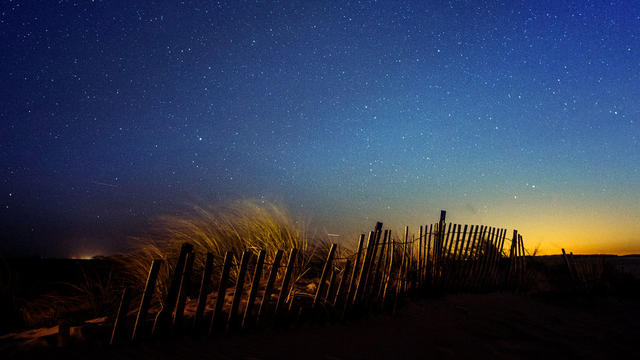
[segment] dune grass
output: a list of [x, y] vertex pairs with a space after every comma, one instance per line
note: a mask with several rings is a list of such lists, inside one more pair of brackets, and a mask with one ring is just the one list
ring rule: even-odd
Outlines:
[[[242, 252], [247, 251], [257, 254], [261, 250], [267, 250], [266, 263], [270, 263], [277, 250], [287, 251], [295, 247], [299, 251], [296, 266], [297, 279], [306, 272], [313, 260], [315, 253], [323, 253], [314, 246], [310, 246], [303, 225], [297, 223], [283, 207], [276, 204], [254, 200], [240, 200], [221, 206], [194, 206], [181, 214], [160, 216], [145, 235], [132, 238], [133, 250], [129, 255], [123, 256], [120, 260], [133, 285], [140, 290], [144, 285], [152, 259], [165, 259], [159, 276], [157, 301], [165, 295], [169, 282], [169, 274], [173, 274], [175, 265], [182, 243], [192, 243], [196, 255], [193, 274], [200, 274], [204, 266], [205, 254], [210, 251], [215, 257], [214, 264], [221, 264], [226, 252], [230, 251], [235, 255], [231, 273], [232, 280], [236, 277]], [[212, 279], [217, 279], [220, 270], [220, 266], [214, 266]]]

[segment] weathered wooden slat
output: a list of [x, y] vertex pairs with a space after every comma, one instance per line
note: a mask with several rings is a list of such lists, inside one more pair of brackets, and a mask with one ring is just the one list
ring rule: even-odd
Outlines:
[[332, 295], [335, 295], [336, 288], [338, 281], [338, 271], [334, 268], [336, 267], [332, 266], [331, 274], [329, 278], [328, 285], [326, 292], [322, 297], [321, 301], [329, 306], [333, 306], [333, 299]]
[[292, 248], [290, 252], [288, 262], [280, 291], [276, 305], [275, 312], [276, 319], [279, 321], [279, 319], [283, 314], [287, 300], [290, 290], [290, 281], [293, 274], [297, 252], [298, 251], [296, 248]]
[[376, 228], [374, 236], [375, 240], [372, 247], [371, 253], [369, 257], [369, 263], [366, 275], [364, 279], [364, 286], [362, 296], [368, 299], [369, 290], [373, 281], [374, 281], [373, 277], [375, 276], [375, 265], [376, 257], [378, 250], [382, 233], [381, 229], [382, 228], [378, 229], [378, 224], [382, 227], [382, 223], [378, 222], [376, 225]]
[[321, 298], [325, 291], [325, 283], [332, 269], [332, 264], [333, 258], [338, 244], [333, 243], [330, 248], [326, 259], [316, 291], [313, 302], [312, 307], [315, 308], [321, 299]]
[[204, 312], [206, 305], [207, 297], [209, 293], [209, 288], [211, 279], [211, 275], [213, 268], [213, 263], [214, 257], [212, 253], [207, 253], [202, 277], [196, 310], [194, 317], [194, 328], [196, 332], [199, 332], [203, 325], [203, 318]]
[[228, 316], [226, 327], [226, 332], [233, 330], [237, 328], [238, 311], [241, 299], [242, 299], [246, 274], [248, 266], [249, 259], [251, 256], [251, 252], [247, 251], [243, 251], [241, 259], [240, 266], [238, 273], [230, 310]]
[[182, 330], [183, 326], [184, 310], [187, 296], [191, 290], [191, 275], [195, 257], [195, 252], [188, 252], [187, 256], [178, 294], [178, 297], [175, 312], [173, 318], [173, 328], [178, 332]]
[[176, 264], [174, 271], [162, 308], [156, 317], [153, 330], [153, 336], [162, 336], [167, 334], [171, 326], [173, 313], [177, 302], [180, 283], [181, 282], [185, 264], [188, 253], [193, 252], [193, 245], [189, 243], [183, 243]]
[[479, 234], [477, 239], [475, 242], [475, 248], [471, 270], [471, 276], [468, 284], [469, 288], [474, 288], [476, 283], [479, 279], [479, 274], [480, 266], [482, 262], [482, 257], [481, 255], [483, 251], [485, 242], [485, 236], [489, 227], [481, 226]]
[[270, 271], [262, 298], [258, 313], [256, 320], [256, 324], [263, 320], [267, 310], [266, 309], [268, 305], [273, 289], [280, 265], [284, 252], [283, 250], [277, 250], [272, 263]]
[[481, 227], [476, 225], [474, 230], [473, 228], [473, 236], [470, 235], [470, 242], [468, 252], [465, 257], [466, 257], [465, 268], [463, 274], [463, 278], [462, 287], [466, 289], [469, 285], [471, 278], [473, 275], [473, 266], [475, 263], [475, 252], [477, 238]]
[[512, 285], [516, 265], [515, 260], [515, 248], [517, 240], [518, 234], [517, 230], [514, 229], [513, 232], [513, 238], [512, 236], [510, 251], [508, 261], [508, 270], [505, 274], [505, 285], [509, 286]]
[[253, 317], [252, 313], [256, 297], [260, 286], [260, 282], [266, 255], [266, 250], [260, 250], [256, 262], [253, 276], [250, 290], [244, 314], [242, 321], [242, 328], [245, 329], [249, 327]]
[[430, 224], [429, 227], [428, 237], [427, 239], [426, 262], [425, 273], [427, 278], [426, 280], [429, 286], [431, 286], [433, 257], [432, 250], [432, 237], [434, 224]]
[[361, 259], [361, 255], [363, 250], [365, 234], [361, 234], [359, 240], [356, 254], [355, 256], [353, 272], [348, 289], [347, 296], [347, 300], [345, 303], [345, 309], [344, 313], [348, 312], [347, 309], [353, 302], [354, 295], [357, 284], [357, 281], [359, 274]]
[[365, 248], [364, 258], [362, 262], [362, 267], [359, 274], [358, 279], [355, 290], [353, 302], [354, 305], [359, 303], [363, 295], [365, 283], [368, 273], [370, 262], [370, 260], [375, 242], [375, 232], [371, 231], [368, 238], [367, 245], [366, 250]]
[[126, 341], [125, 334], [126, 336], [126, 317], [129, 307], [131, 299], [131, 292], [129, 287], [124, 287], [122, 294], [120, 303], [115, 319], [109, 344], [112, 345], [118, 344]]
[[417, 269], [418, 281], [421, 285], [423, 281], [422, 275], [423, 265], [423, 227], [424, 226], [420, 225], [419, 230], [419, 234], [418, 255], [418, 264]]
[[132, 336], [132, 342], [135, 342], [145, 336], [147, 314], [154, 290], [158, 274], [163, 261], [160, 259], [155, 259], [152, 263], [149, 271], [144, 291], [141, 300]]
[[225, 300], [226, 292], [228, 286], [228, 282], [229, 274], [232, 263], [233, 254], [231, 251], [227, 251], [225, 254], [224, 260], [217, 291], [216, 300], [210, 324], [209, 331], [210, 335], [214, 333], [219, 329], [222, 324], [223, 315], [222, 313]]
[[348, 278], [350, 271], [351, 261], [346, 258], [345, 263], [340, 280], [334, 301], [334, 307], [341, 312], [344, 304], [344, 300], [346, 300], [346, 296], [345, 292], [347, 291], [348, 282]]
[[379, 252], [379, 256], [377, 262], [375, 263], [375, 267], [373, 273], [372, 292], [374, 297], [377, 298], [380, 288], [380, 283], [382, 282], [382, 278], [383, 274], [381, 273], [381, 269], [384, 265], [383, 261], [385, 254], [387, 241], [388, 241], [389, 230], [385, 230], [382, 239], [381, 247]]
[[392, 288], [391, 290], [393, 279], [392, 275], [393, 273], [394, 259], [395, 249], [396, 245], [394, 240], [391, 240], [388, 249], [389, 253], [388, 260], [389, 264], [385, 276], [384, 283], [384, 287], [382, 292], [381, 303], [380, 307], [384, 309], [384, 308], [388, 302], [388, 298], [392, 292]]

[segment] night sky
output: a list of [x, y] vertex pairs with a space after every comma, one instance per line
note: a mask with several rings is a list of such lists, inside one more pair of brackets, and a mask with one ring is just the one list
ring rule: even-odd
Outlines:
[[346, 238], [371, 229], [377, 219], [397, 228], [435, 222], [441, 209], [447, 209], [449, 220], [519, 229], [530, 251], [537, 247], [543, 253], [558, 253], [562, 246], [575, 253], [640, 253], [640, 1], [381, 1], [375, 2], [311, 1], [200, 1], [3, 1], [0, 5], [0, 252], [44, 256], [76, 256], [109, 253], [127, 247], [126, 236], [140, 230], [153, 216], [174, 212], [186, 204], [215, 204], [244, 197], [280, 202], [318, 233], [333, 233]]

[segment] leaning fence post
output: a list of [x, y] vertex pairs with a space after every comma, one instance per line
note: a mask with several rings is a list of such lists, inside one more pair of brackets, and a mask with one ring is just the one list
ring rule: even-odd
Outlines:
[[357, 286], [357, 278], [359, 274], [358, 272], [360, 268], [360, 260], [364, 244], [364, 239], [365, 235], [361, 233], [359, 240], [356, 254], [355, 256], [353, 272], [350, 281], [347, 294], [347, 299], [345, 303], [345, 309], [344, 313], [346, 313], [347, 309], [353, 301], [353, 295], [355, 291], [355, 287]]
[[329, 271], [331, 271], [332, 263], [334, 255], [336, 250], [337, 244], [333, 243], [330, 248], [324, 265], [318, 285], [316, 291], [313, 302], [312, 307], [315, 309], [321, 297], [324, 292], [326, 279], [328, 275]]
[[375, 264], [375, 267], [373, 271], [373, 278], [372, 289], [376, 297], [379, 293], [380, 285], [377, 284], [383, 280], [381, 280], [380, 267], [382, 266], [388, 240], [389, 230], [385, 230], [382, 238], [382, 242], [381, 246], [380, 253], [378, 260]]
[[344, 292], [346, 291], [346, 287], [348, 283], [348, 277], [350, 269], [351, 261], [348, 259], [346, 259], [345, 262], [341, 277], [335, 297], [334, 303], [334, 307], [340, 311], [342, 310], [343, 303], [341, 299], [346, 298]]
[[187, 295], [190, 291], [191, 279], [191, 273], [193, 265], [195, 258], [195, 253], [191, 252], [187, 254], [187, 258], [180, 285], [180, 289], [178, 293], [178, 298], [176, 306], [173, 324], [174, 329], [180, 331], [183, 325], [184, 309]]
[[227, 332], [231, 330], [235, 329], [236, 325], [237, 314], [241, 298], [242, 298], [245, 279], [249, 258], [251, 253], [247, 251], [243, 251], [240, 264], [240, 268], [237, 276], [235, 288], [230, 311], [228, 315], [228, 318], [226, 330]]
[[260, 285], [260, 281], [263, 268], [264, 261], [266, 256], [266, 250], [260, 250], [258, 256], [256, 263], [253, 277], [244, 315], [242, 322], [242, 328], [245, 329], [249, 326], [249, 323], [252, 316], [252, 312], [254, 303], [257, 295], [258, 289]]
[[146, 319], [148, 310], [155, 287], [156, 282], [160, 267], [163, 261], [160, 259], [155, 259], [152, 263], [149, 271], [145, 287], [140, 304], [132, 336], [132, 342], [135, 342], [142, 337], [146, 327]]
[[256, 323], [260, 323], [263, 318], [265, 310], [268, 305], [273, 288], [284, 252], [283, 250], [277, 250], [272, 263], [270, 271], [265, 288], [261, 301], [256, 320]]
[[183, 243], [181, 249], [167, 293], [166, 297], [163, 303], [160, 311], [157, 315], [155, 321], [153, 331], [153, 336], [165, 335], [171, 324], [171, 318], [177, 302], [179, 288], [183, 273], [187, 255], [189, 253], [193, 250], [193, 245], [189, 243]]
[[392, 274], [394, 262], [395, 245], [395, 241], [390, 238], [390, 243], [388, 249], [389, 253], [388, 260], [389, 264], [384, 279], [384, 286], [381, 295], [381, 309], [384, 309], [385, 304], [387, 303], [388, 295], [391, 291], [390, 287], [390, 283], [392, 280]]
[[353, 302], [354, 305], [359, 303], [360, 299], [363, 295], [366, 282], [366, 278], [368, 274], [368, 270], [373, 248], [375, 243], [375, 231], [370, 231], [367, 243], [367, 247], [365, 250], [364, 258], [362, 263], [362, 267], [359, 275], [357, 285], [355, 291]]
[[230, 251], [226, 251], [224, 259], [223, 266], [218, 287], [215, 306], [213, 312], [209, 329], [209, 333], [212, 334], [217, 330], [222, 318], [223, 305], [224, 305], [227, 286], [228, 279], [232, 261], [233, 253]]
[[124, 287], [120, 303], [116, 317], [114, 323], [111, 337], [110, 341], [110, 345], [113, 345], [124, 340], [124, 336], [126, 329], [126, 317], [128, 310], [131, 298], [131, 292], [128, 287]]
[[194, 318], [194, 328], [197, 333], [202, 325], [204, 312], [206, 304], [207, 296], [209, 292], [209, 286], [213, 265], [213, 253], [207, 253], [204, 267], [196, 310]]
[[291, 279], [293, 273], [297, 249], [292, 247], [289, 257], [287, 266], [280, 291], [278, 299], [276, 305], [275, 313], [276, 319], [280, 318], [288, 296], [289, 292], [289, 283]]

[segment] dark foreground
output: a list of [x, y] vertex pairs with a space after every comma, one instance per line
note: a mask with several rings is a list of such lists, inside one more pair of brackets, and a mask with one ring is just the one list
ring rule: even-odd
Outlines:
[[452, 295], [437, 299], [420, 300], [405, 304], [396, 316], [379, 315], [348, 323], [316, 327], [307, 327], [285, 331], [264, 331], [259, 333], [203, 340], [184, 339], [113, 348], [76, 345], [68, 348], [34, 350], [8, 355], [15, 358], [116, 359], [315, 359], [472, 358], [476, 359], [557, 358], [601, 359], [608, 358], [640, 358], [640, 301], [631, 299], [560, 297], [535, 298], [505, 293], [481, 295]]

